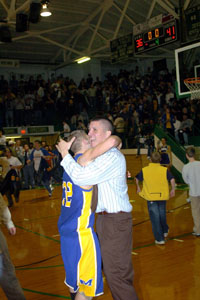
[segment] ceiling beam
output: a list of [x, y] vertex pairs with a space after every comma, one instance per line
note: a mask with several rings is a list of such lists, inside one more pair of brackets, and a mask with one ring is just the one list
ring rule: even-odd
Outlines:
[[[100, 26], [99, 29], [111, 34], [115, 33], [114, 32], [114, 29], [112, 30], [105, 28]], [[91, 24], [89, 25], [95, 29], [95, 25], [93, 24]]]
[[62, 13], [77, 14], [81, 15], [88, 16], [88, 12], [86, 10], [84, 13], [84, 11], [73, 9], [75, 10], [71, 9], [66, 8], [68, 9], [60, 9], [56, 7], [58, 6], [51, 6], [51, 10], [54, 12]]
[[[108, 42], [108, 38], [107, 40], [102, 34], [97, 31], [96, 34], [102, 39], [106, 42]], [[93, 31], [95, 31], [95, 30], [90, 24], [89, 28]]]
[[99, 52], [108, 48], [109, 46], [109, 42], [108, 44], [103, 46], [99, 48], [97, 48], [91, 51], [90, 54], [92, 55], [97, 52]]
[[64, 49], [74, 53], [80, 56], [82, 56], [85, 54], [81, 52], [80, 52], [65, 45], [59, 43], [43, 36], [39, 36], [41, 35], [37, 36], [36, 37], [46, 41], [47, 42], [57, 46], [62, 49]]
[[41, 36], [43, 34], [48, 33], [52, 33], [50, 32], [57, 31], [63, 29], [70, 28], [76, 26], [80, 25], [79, 24], [79, 23], [75, 24], [71, 24], [59, 27], [56, 27], [51, 29], [40, 31], [32, 31], [34, 32], [27, 31], [25, 35], [23, 35], [16, 37], [12, 38], [13, 41], [15, 41], [28, 38], [32, 36], [36, 36], [34, 37]]
[[92, 45], [96, 36], [100, 25], [105, 14], [107, 10], [106, 8], [103, 8], [101, 12], [100, 16], [97, 23], [95, 27], [95, 31], [94, 29], [93, 34], [90, 41], [88, 46], [87, 51], [90, 52]]
[[80, 25], [82, 23], [78, 23], [74, 24], [70, 24], [58, 27], [56, 27], [49, 29], [41, 31], [29, 32], [27, 32], [31, 35], [35, 35], [38, 34], [42, 35], [40, 34], [50, 33], [54, 31], [57, 31], [69, 28], [75, 27]]
[[149, 19], [150, 19], [151, 16], [155, 6], [156, 2], [156, 0], [153, 0], [152, 2], [149, 10], [146, 18]]
[[113, 37], [113, 39], [117, 39], [116, 38], [119, 32], [120, 28], [120, 27], [122, 23], [128, 7], [130, 0], [126, 0], [126, 3], [125, 4], [122, 12], [118, 23], [115, 31]]
[[184, 4], [184, 9], [185, 11], [188, 7], [191, 1], [192, 0], [186, 0]]
[[95, 27], [95, 30], [94, 30], [88, 46], [87, 51], [90, 52], [92, 44], [93, 44], [95, 38], [100, 25], [102, 21], [103, 17], [105, 13], [105, 9], [102, 10], [97, 23]]
[[[134, 25], [137, 23], [125, 13], [124, 15], [127, 19], [128, 21]], [[113, 5], [122, 15], [123, 11], [115, 2], [114, 3], [113, 1]]]
[[179, 19], [179, 17], [173, 8], [172, 10], [166, 3], [165, 4], [163, 0], [156, 0], [157, 4], [158, 4], [163, 8], [170, 14], [173, 16], [177, 19]]
[[5, 0], [0, 0], [0, 2], [7, 13], [8, 13], [9, 9], [6, 3], [5, 4]]
[[32, 2], [32, 0], [27, 0], [20, 6], [16, 9], [15, 8], [15, 4], [16, 0], [12, 0], [10, 8], [8, 14], [8, 20], [9, 20], [15, 17], [17, 13], [22, 12], [23, 12], [29, 9], [30, 5]]
[[168, 6], [169, 6], [173, 9], [174, 9], [174, 5], [169, 1], [168, 0], [164, 0]]

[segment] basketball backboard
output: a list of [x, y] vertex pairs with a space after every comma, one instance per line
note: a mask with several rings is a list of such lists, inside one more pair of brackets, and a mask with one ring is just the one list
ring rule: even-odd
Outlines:
[[184, 79], [191, 78], [200, 77], [200, 42], [197, 43], [189, 45], [175, 50], [176, 73], [177, 79], [178, 92], [179, 96], [190, 96], [190, 92], [188, 88], [186, 87], [184, 83]]

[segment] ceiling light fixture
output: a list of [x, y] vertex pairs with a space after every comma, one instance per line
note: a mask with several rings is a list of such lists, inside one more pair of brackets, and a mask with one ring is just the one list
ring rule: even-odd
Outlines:
[[40, 15], [43, 17], [47, 17], [52, 15], [52, 14], [48, 8], [49, 0], [43, 0], [42, 2], [41, 0], [42, 7]]
[[85, 56], [83, 57], [82, 57], [78, 59], [75, 60], [75, 62], [77, 62], [79, 64], [83, 63], [90, 60], [92, 58]]

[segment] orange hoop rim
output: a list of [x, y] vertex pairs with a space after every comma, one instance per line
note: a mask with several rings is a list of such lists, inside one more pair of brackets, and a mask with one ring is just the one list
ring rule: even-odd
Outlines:
[[200, 77], [193, 77], [195, 78], [190, 78], [184, 79], [184, 82], [187, 83], [192, 84], [196, 83], [200, 83]]

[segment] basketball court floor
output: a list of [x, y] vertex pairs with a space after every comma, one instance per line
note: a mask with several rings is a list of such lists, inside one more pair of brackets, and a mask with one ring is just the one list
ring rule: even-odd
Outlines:
[[[133, 207], [133, 244], [132, 257], [135, 273], [134, 283], [139, 299], [140, 300], [199, 300], [200, 290], [200, 261], [199, 257], [200, 249], [200, 239], [191, 235], [193, 224], [191, 214], [190, 204], [186, 200], [188, 196], [187, 188], [183, 187], [176, 190], [176, 197], [169, 200], [167, 206], [167, 218], [170, 229], [169, 236], [165, 245], [155, 245], [148, 214], [146, 202], [137, 195], [134, 180], [130, 179], [128, 182], [130, 201]], [[26, 191], [21, 191], [21, 195], [20, 202], [11, 208], [12, 217], [17, 228], [17, 232], [16, 236], [9, 236], [6, 229], [2, 225], [1, 228], [6, 236], [12, 260], [16, 268], [16, 272], [25, 294], [27, 300], [35, 300], [70, 299], [68, 289], [64, 283], [64, 269], [60, 251], [60, 247], [59, 236], [57, 228], [57, 221], [60, 213], [61, 197], [61, 186], [56, 186], [53, 192], [51, 199], [45, 189], [37, 189]], [[112, 297], [105, 281], [104, 288], [105, 294], [99, 297], [99, 300], [111, 300]], [[0, 300], [6, 299], [1, 289], [0, 292]], [[134, 158], [132, 162], [139, 163]], [[131, 167], [129, 160], [127, 168]]]

